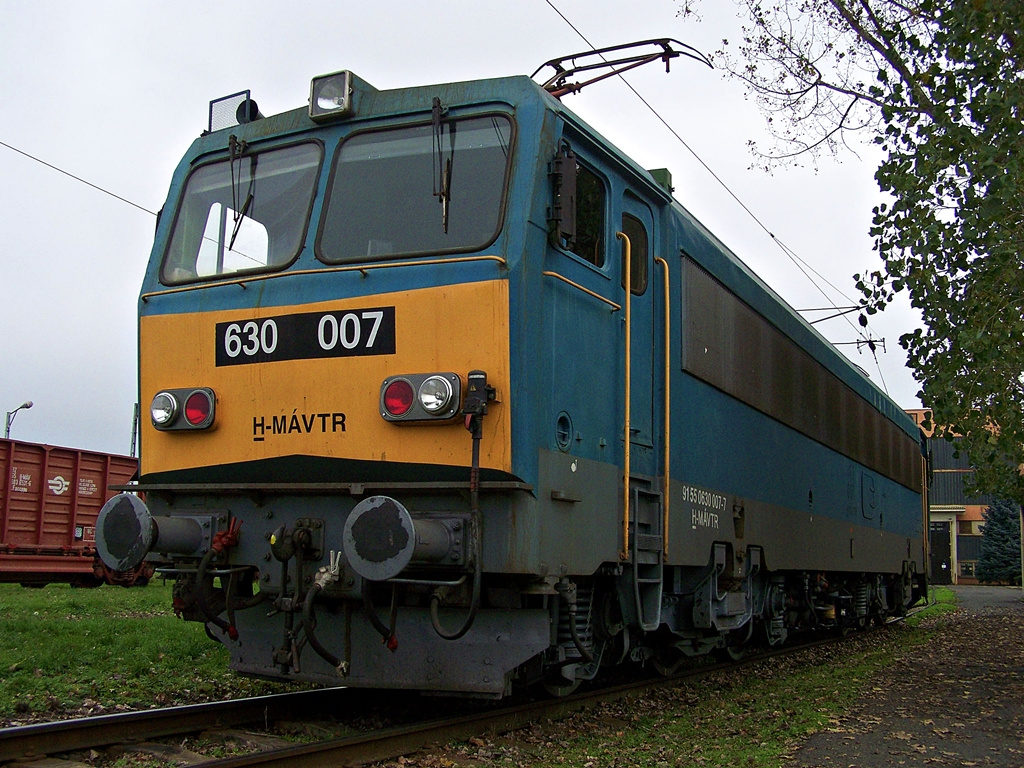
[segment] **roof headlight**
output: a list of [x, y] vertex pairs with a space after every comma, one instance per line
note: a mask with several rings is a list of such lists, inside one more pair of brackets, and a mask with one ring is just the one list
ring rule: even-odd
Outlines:
[[352, 94], [352, 74], [347, 70], [312, 78], [309, 105], [309, 117], [316, 121], [324, 121], [348, 116], [351, 112], [353, 107]]
[[154, 425], [159, 428], [170, 424], [178, 414], [179, 406], [178, 400], [171, 394], [167, 392], [160, 392], [153, 399], [151, 405], [151, 418]]
[[420, 385], [418, 391], [418, 399], [421, 406], [427, 413], [432, 414], [442, 413], [450, 409], [453, 396], [453, 389], [451, 383], [443, 376], [435, 375], [427, 378]]

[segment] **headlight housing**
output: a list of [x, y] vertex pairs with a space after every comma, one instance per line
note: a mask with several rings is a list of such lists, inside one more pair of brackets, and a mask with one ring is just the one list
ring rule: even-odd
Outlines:
[[314, 120], [320, 122], [346, 117], [351, 114], [353, 107], [352, 95], [353, 91], [351, 71], [341, 71], [316, 77], [311, 82], [311, 88], [309, 104], [309, 117]]
[[423, 381], [418, 388], [418, 400], [421, 407], [429, 414], [436, 415], [450, 411], [454, 393], [452, 385], [447, 377], [440, 375], [432, 375]]
[[154, 427], [161, 431], [198, 430], [207, 429], [214, 425], [216, 397], [212, 389], [203, 387], [161, 390], [152, 400], [150, 408], [151, 420]]
[[449, 421], [458, 416], [461, 405], [462, 382], [458, 374], [451, 372], [405, 374], [389, 377], [382, 383], [380, 393], [380, 414], [386, 421], [420, 423]]
[[179, 410], [179, 403], [176, 397], [168, 392], [164, 391], [157, 394], [153, 399], [151, 405], [151, 418], [155, 427], [160, 428], [165, 428], [174, 421], [178, 414]]

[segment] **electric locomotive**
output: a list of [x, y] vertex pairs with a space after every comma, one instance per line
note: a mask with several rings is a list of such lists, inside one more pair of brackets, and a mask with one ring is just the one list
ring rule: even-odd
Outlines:
[[[246, 92], [212, 104], [210, 128], [190, 147], [173, 176], [139, 301], [140, 399], [150, 407], [142, 428], [140, 481], [108, 502], [98, 523], [98, 548], [109, 567], [125, 571], [153, 558], [174, 581], [174, 609], [228, 647], [235, 671], [264, 678], [499, 697], [519, 681], [562, 694], [616, 663], [649, 663], [665, 673], [689, 656], [783, 642], [796, 629], [852, 629], [903, 611], [923, 593], [922, 455], [915, 424], [674, 199], [667, 171], [644, 171], [562, 104], [572, 70], [559, 63], [549, 84], [523, 76], [380, 91], [348, 70], [313, 79], [308, 107], [264, 118]], [[678, 43], [650, 40], [657, 61], [680, 55]]]

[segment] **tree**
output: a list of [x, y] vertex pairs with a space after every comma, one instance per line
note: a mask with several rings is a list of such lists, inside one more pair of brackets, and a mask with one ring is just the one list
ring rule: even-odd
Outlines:
[[1020, 507], [1008, 501], [998, 500], [992, 504], [984, 514], [985, 523], [981, 545], [981, 552], [976, 572], [979, 582], [1007, 582], [1014, 584], [1021, 585]]
[[[748, 19], [738, 57], [720, 52], [718, 59], [732, 75], [744, 81], [766, 115], [778, 145], [769, 153], [754, 151], [766, 166], [844, 149], [852, 132], [867, 133], [885, 154], [875, 178], [893, 202], [876, 207], [871, 232], [883, 265], [879, 271], [854, 277], [863, 295], [861, 324], [904, 291], [922, 314], [924, 326], [900, 337], [921, 388], [921, 398], [942, 434], [959, 434], [975, 473], [976, 488], [1024, 503], [1024, 294], [1024, 5], [1020, 0], [778, 0], [770, 6], [755, 0], [742, 0]], [[683, 13], [690, 13], [695, 0], [684, 0]]]

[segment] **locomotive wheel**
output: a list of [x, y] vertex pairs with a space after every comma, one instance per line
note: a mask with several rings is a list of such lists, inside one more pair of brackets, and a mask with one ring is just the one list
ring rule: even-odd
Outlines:
[[555, 698], [559, 698], [568, 696], [575, 692], [582, 683], [582, 679], [578, 678], [571, 681], [563, 677], [556, 670], [540, 683], [541, 686], [547, 695]]
[[715, 650], [715, 654], [722, 662], [734, 662], [739, 661], [745, 657], [747, 653], [746, 647], [739, 645], [733, 645], [731, 644]]
[[559, 678], [560, 682], [543, 681], [542, 686], [544, 690], [550, 697], [559, 698], [568, 696], [575, 692], [581, 684], [582, 680], [575, 680], [571, 682]]
[[673, 647], [669, 647], [660, 650], [652, 657], [651, 662], [653, 667], [658, 674], [667, 677], [676, 674], [683, 665], [686, 660], [686, 655]]
[[747, 643], [750, 639], [752, 634], [753, 626], [748, 624], [747, 629], [734, 630], [725, 636], [725, 645], [715, 650], [714, 653], [722, 662], [738, 661], [748, 654], [748, 650]]

